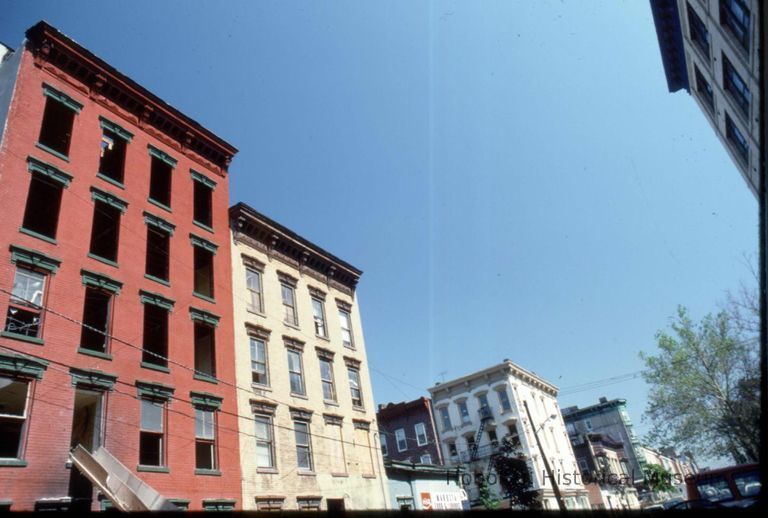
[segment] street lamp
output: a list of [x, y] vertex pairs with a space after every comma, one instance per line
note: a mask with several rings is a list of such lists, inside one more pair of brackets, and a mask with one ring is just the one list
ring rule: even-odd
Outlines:
[[[544, 463], [546, 471], [551, 481], [556, 500], [561, 511], [566, 511], [566, 509], [559, 489], [545, 453], [538, 435], [538, 431], [550, 420], [557, 417], [557, 414], [552, 414], [537, 428], [533, 429], [534, 436]], [[529, 421], [533, 425], [533, 421], [528, 404], [526, 399], [523, 402]]]

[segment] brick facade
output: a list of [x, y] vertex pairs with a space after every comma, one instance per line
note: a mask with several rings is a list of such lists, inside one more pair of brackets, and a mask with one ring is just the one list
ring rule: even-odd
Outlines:
[[[423, 456], [430, 455], [431, 464], [439, 465], [443, 464], [430, 398], [422, 397], [413, 401], [394, 404], [380, 405], [377, 414], [379, 425], [386, 442], [387, 458], [393, 460], [420, 463]], [[401, 430], [406, 442], [398, 444], [397, 430]], [[420, 425], [424, 426], [424, 437], [419, 433], [421, 429]]]
[[[173, 109], [42, 21], [28, 32], [26, 42], [0, 67], [0, 115], [7, 114], [0, 150], [0, 289], [0, 309], [4, 325], [17, 266], [10, 247], [18, 247], [60, 260], [55, 272], [47, 274], [43, 306], [41, 344], [4, 335], [0, 339], [0, 357], [20, 353], [48, 361], [40, 379], [34, 380], [22, 440], [23, 450], [17, 459], [0, 459], [0, 500], [11, 501], [11, 510], [31, 510], [40, 499], [67, 497], [72, 468], [67, 461], [72, 427], [75, 384], [88, 385], [69, 374], [72, 368], [93, 370], [117, 377], [112, 389], [104, 389], [102, 444], [126, 466], [165, 497], [188, 500], [190, 509], [202, 509], [204, 500], [240, 507], [240, 464], [234, 370], [227, 166], [236, 149]], [[55, 242], [21, 232], [31, 179], [30, 160], [38, 160], [72, 176], [68, 186], [63, 188]], [[138, 471], [140, 407], [136, 381], [157, 383], [174, 388], [165, 413], [166, 472]], [[85, 294], [82, 270], [100, 274], [123, 283], [113, 299], [108, 357], [78, 353]], [[145, 290], [175, 301], [169, 317], [168, 372], [141, 367], [144, 309], [139, 290]], [[118, 257], [115, 265], [89, 257], [89, 245], [94, 214], [93, 187], [128, 203], [120, 220]], [[69, 152], [65, 158], [37, 145], [46, 101], [44, 84], [83, 105], [74, 118]], [[221, 399], [221, 408], [216, 413], [216, 445], [218, 474], [195, 474], [195, 416], [191, 392], [206, 392]], [[144, 277], [147, 231], [146, 212], [176, 225], [170, 240], [169, 282], [165, 284]], [[100, 116], [133, 133], [126, 150], [124, 186], [98, 178], [102, 132]], [[194, 327], [190, 307], [218, 316], [214, 342], [218, 384], [193, 378], [194, 355]], [[218, 245], [214, 258], [214, 301], [193, 295], [193, 234]], [[148, 201], [151, 145], [177, 160], [171, 176], [171, 211]], [[216, 183], [212, 196], [212, 231], [193, 223], [193, 170]]]

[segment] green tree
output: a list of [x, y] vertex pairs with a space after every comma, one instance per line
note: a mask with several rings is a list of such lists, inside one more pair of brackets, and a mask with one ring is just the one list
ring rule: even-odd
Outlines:
[[639, 353], [645, 364], [643, 378], [651, 387], [645, 415], [655, 426], [647, 438], [657, 446], [670, 446], [713, 457], [730, 457], [737, 463], [757, 460], [759, 448], [759, 357], [757, 343], [725, 310], [715, 315], [708, 314], [698, 323], [694, 323], [684, 307], [680, 306], [670, 332], [663, 330], [656, 334], [658, 349], [656, 354]]
[[657, 464], [647, 464], [645, 467], [645, 484], [653, 491], [671, 491], [675, 488], [672, 483], [672, 474], [662, 466]]
[[540, 506], [539, 493], [533, 489], [533, 480], [518, 436], [508, 436], [503, 438], [498, 451], [491, 459], [491, 463], [498, 477], [499, 483], [509, 498], [510, 508], [536, 508]]
[[485, 508], [489, 510], [497, 508], [499, 504], [499, 502], [492, 494], [490, 490], [489, 485], [485, 477], [480, 474], [477, 477], [478, 494], [480, 502]]

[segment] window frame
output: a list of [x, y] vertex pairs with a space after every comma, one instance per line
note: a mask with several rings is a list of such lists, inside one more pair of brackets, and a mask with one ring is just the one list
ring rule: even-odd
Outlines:
[[511, 411], [512, 409], [511, 401], [507, 392], [506, 387], [501, 387], [496, 390], [497, 396], [502, 413], [504, 412]]
[[[260, 314], [264, 314], [264, 301], [263, 292], [264, 288], [263, 283], [263, 276], [261, 271], [253, 267], [246, 265], [245, 268], [246, 276], [245, 280], [246, 288], [250, 295], [250, 301], [246, 302], [247, 310], [253, 312]], [[259, 290], [252, 289], [249, 285], [249, 274], [252, 274], [258, 281]], [[254, 306], [253, 302], [255, 296], [258, 300], [258, 306]]]
[[[254, 426], [256, 431], [254, 433], [256, 445], [256, 454], [254, 462], [255, 462], [257, 470], [277, 470], [277, 463], [275, 443], [274, 423], [272, 414], [256, 413], [254, 416]], [[270, 466], [263, 466], [259, 465], [259, 458], [258, 454], [260, 442], [265, 444], [269, 452], [270, 462]], [[257, 423], [261, 422], [265, 424], [268, 435], [267, 440], [258, 436]]]
[[[399, 428], [395, 430], [395, 437], [398, 454], [399, 453], [409, 450], [408, 449], [407, 439], [404, 428]], [[401, 448], [401, 442], [402, 441], [403, 445]]]
[[[215, 472], [219, 472], [218, 435], [218, 413], [216, 408], [196, 405], [194, 406], [195, 416], [195, 470], [197, 474]], [[203, 426], [210, 426], [212, 437], [201, 437], [198, 433], [198, 417], [205, 414], [209, 414], [211, 420], [209, 424], [203, 420]], [[210, 448], [211, 462], [212, 466], [208, 468], [200, 466], [200, 461], [198, 448], [202, 445]]]
[[[720, 18], [720, 22], [721, 26], [725, 27], [732, 38], [738, 43], [741, 50], [747, 53], [750, 51], [750, 31], [753, 19], [751, 9], [741, 0], [720, 0], [719, 4]], [[737, 14], [730, 8], [735, 4], [739, 4], [738, 7], [747, 14], [747, 19], [746, 25], [744, 25], [743, 20], [739, 20]]]
[[[350, 390], [350, 394], [352, 402], [354, 408], [361, 409], [365, 409], [361, 383], [360, 370], [359, 366], [348, 365], [347, 364], [348, 379]], [[358, 394], [358, 398], [355, 397], [355, 390]], [[355, 379], [353, 381], [353, 374]]]
[[[429, 441], [425, 424], [423, 422], [419, 422], [414, 425], [414, 430], [417, 443], [417, 446], [423, 446], [427, 445]], [[421, 428], [424, 440], [423, 439], [423, 443], [420, 438], [419, 428]]]
[[[292, 348], [287, 348], [287, 362], [289, 377], [290, 394], [306, 397], [306, 385], [304, 377], [303, 360], [303, 355], [302, 351]], [[297, 359], [298, 370], [292, 370], [290, 357], [294, 354]], [[301, 392], [294, 391], [293, 380], [296, 376], [301, 385]]]
[[[298, 311], [296, 305], [296, 291], [294, 286], [287, 282], [280, 280], [281, 290], [281, 301], [284, 310], [283, 319], [283, 323], [290, 325], [295, 327], [299, 325], [298, 316]], [[286, 294], [290, 293], [290, 301], [286, 301]]]
[[[83, 313], [79, 346], [78, 352], [86, 351], [89, 353], [94, 353], [109, 356], [110, 352], [111, 338], [111, 332], [114, 313], [115, 293], [107, 289], [86, 285], [83, 303]], [[85, 332], [92, 332], [96, 333], [98, 332], [89, 330], [84, 326], [94, 327], [86, 322], [86, 312], [88, 304], [88, 293], [97, 293], [107, 297], [106, 308], [105, 328], [103, 331], [103, 345], [102, 349], [95, 349], [85, 346], [84, 341]]]
[[[42, 83], [42, 87], [45, 104], [44, 103], [42, 116], [40, 120], [40, 130], [36, 142], [36, 146], [65, 161], [69, 161], [69, 155], [71, 151], [74, 132], [75, 121], [84, 105], [62, 91], [46, 83]], [[51, 114], [48, 116], [56, 119], [58, 114], [49, 112], [49, 106], [56, 106], [67, 111], [67, 113], [71, 113], [71, 121], [68, 129], [65, 133], [66, 139], [66, 150], [59, 149], [50, 145], [54, 142], [43, 142], [43, 136], [47, 114]]]
[[[267, 343], [267, 339], [260, 336], [256, 336], [253, 334], [249, 334], [249, 349], [251, 365], [251, 384], [257, 386], [266, 387], [270, 387], [269, 362], [269, 356]], [[264, 382], [254, 381], [254, 373], [261, 375], [258, 371], [254, 370], [254, 364], [263, 364], [264, 368]], [[256, 359], [254, 359], [254, 343], [263, 345], [263, 362], [260, 362]]]
[[442, 431], [449, 431], [453, 428], [451, 420], [450, 413], [448, 406], [444, 405], [445, 406], [438, 407], [438, 411], [440, 414], [441, 421]]
[[[314, 472], [314, 463], [312, 447], [311, 432], [311, 426], [309, 421], [301, 419], [294, 419], [294, 440], [296, 448], [296, 463], [298, 471], [309, 472]], [[300, 456], [299, 451], [307, 451], [306, 456], [309, 466], [307, 467], [300, 466]], [[306, 444], [300, 444], [298, 438], [299, 433], [305, 434], [307, 439]], [[305, 427], [306, 431], [302, 432], [298, 432], [297, 427]]]
[[387, 455], [388, 457], [388, 447], [386, 437], [386, 433], [383, 431], [381, 431], [380, 436], [380, 443], [382, 452], [382, 456], [386, 457]]
[[[102, 131], [101, 148], [102, 152], [100, 156], [98, 171], [96, 176], [108, 182], [120, 187], [124, 187], [126, 163], [127, 159], [128, 144], [132, 141], [133, 134], [117, 124], [101, 116], [99, 118]], [[114, 147], [120, 140], [122, 151], [122, 156], [118, 178], [113, 177], [109, 174], [104, 172], [104, 148], [105, 138], [112, 140]], [[107, 135], [108, 132], [113, 136]]]
[[696, 92], [707, 108], [712, 112], [714, 112], [714, 92], [710, 83], [706, 79], [700, 70], [697, 64], [694, 63], [694, 76], [696, 88]]
[[8, 421], [18, 422], [22, 421], [19, 431], [18, 437], [19, 437], [16, 449], [16, 456], [12, 457], [0, 457], [0, 465], [17, 465], [21, 464], [26, 465], [24, 460], [26, 451], [27, 439], [32, 402], [33, 398], [32, 395], [34, 379], [29, 378], [25, 376], [20, 376], [16, 373], [0, 370], [0, 378], [5, 378], [11, 381], [11, 383], [21, 383], [25, 384], [24, 408], [21, 416], [10, 414], [0, 413], [0, 423]]
[[[139, 460], [138, 465], [140, 468], [159, 469], [167, 469], [167, 399], [148, 396], [140, 396], [139, 443], [139, 452], [138, 450]], [[142, 463], [142, 450], [141, 448], [142, 440], [145, 434], [152, 436], [159, 437], [160, 452], [159, 453], [159, 464], [150, 464]], [[144, 403], [153, 404], [160, 406], [160, 424], [161, 432], [144, 428]]]
[[[335, 381], [333, 367], [333, 359], [321, 354], [318, 358], [319, 364], [321, 384], [323, 391], [323, 399], [327, 402], [337, 403], [337, 393], [335, 387]], [[323, 366], [324, 362], [328, 367], [329, 379], [324, 378], [323, 371]], [[329, 387], [331, 398], [326, 397], [326, 387]]]
[[[419, 460], [421, 464], [424, 464], [431, 465], [432, 463], [431, 453], [425, 453], [420, 456]], [[425, 456], [429, 460], [425, 461]]]
[[743, 79], [725, 53], [726, 52], [722, 52], [722, 61], [723, 89], [727, 92], [731, 99], [738, 108], [741, 115], [748, 118], [751, 101], [751, 93], [748, 85]]
[[[325, 306], [324, 301], [320, 298], [312, 295], [311, 299], [313, 322], [315, 335], [322, 338], [328, 338], [327, 322], [325, 314]], [[317, 313], [318, 308], [315, 304], [319, 305], [319, 317]]]
[[[213, 232], [214, 209], [213, 206], [213, 193], [217, 184], [204, 175], [192, 169], [190, 171], [193, 183], [193, 223], [200, 227]], [[207, 206], [208, 216], [211, 221], [207, 222], [197, 219], [198, 201], [198, 193], [198, 189], [205, 189], [207, 194]]]
[[725, 114], [726, 138], [738, 158], [746, 165], [749, 163], [749, 142], [726, 110]]
[[[351, 315], [351, 311], [341, 307], [339, 307], [338, 310], [340, 321], [340, 326], [343, 346], [350, 349], [355, 349], [355, 343], [352, 330]], [[349, 338], [348, 342], [345, 338], [345, 331]], [[345, 319], [346, 321], [346, 328], [345, 325]]]
[[[704, 22], [689, 2], [686, 2], [687, 8], [687, 14], [689, 30], [689, 37], [694, 44], [693, 46], [706, 58], [706, 62], [709, 63], [711, 52], [711, 42], [709, 32]], [[701, 35], [705, 41], [703, 41], [696, 35]]]
[[[14, 272], [13, 285], [9, 299], [5, 322], [3, 329], [3, 333], [12, 337], [17, 337], [24, 340], [43, 341], [43, 334], [45, 315], [45, 307], [47, 299], [49, 278], [49, 273], [26, 263], [20, 261], [20, 264], [16, 264]], [[20, 270], [27, 272], [23, 275], [31, 274], [42, 277], [42, 286], [39, 305], [31, 301], [19, 298], [15, 293], [16, 282], [17, 276]], [[8, 329], [10, 317], [10, 313], [13, 308], [19, 311], [23, 311], [37, 316], [38, 321], [36, 326], [38, 331], [33, 335], [22, 333]]]

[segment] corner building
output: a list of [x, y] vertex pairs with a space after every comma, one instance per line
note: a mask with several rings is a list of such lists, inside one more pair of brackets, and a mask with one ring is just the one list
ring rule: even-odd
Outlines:
[[141, 480], [184, 509], [239, 508], [240, 472], [235, 399], [227, 169], [236, 149], [46, 23], [42, 21], [27, 31], [23, 45], [5, 55], [0, 66], [0, 263], [0, 499], [7, 510], [80, 508], [97, 510], [111, 506], [70, 461], [69, 448], [80, 446], [92, 452], [104, 447]]
[[355, 287], [362, 272], [241, 202], [230, 209], [233, 245], [232, 262], [234, 296], [236, 372], [238, 390], [243, 510], [362, 510], [387, 508], [389, 497], [380, 448], [380, 442]]

